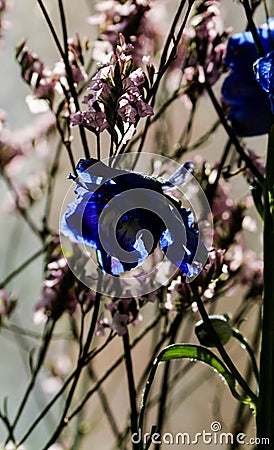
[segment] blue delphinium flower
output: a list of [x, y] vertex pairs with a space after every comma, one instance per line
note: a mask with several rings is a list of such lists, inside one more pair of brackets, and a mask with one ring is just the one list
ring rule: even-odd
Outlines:
[[[230, 66], [232, 70], [224, 82], [222, 88], [222, 96], [229, 106], [228, 118], [236, 135], [241, 136], [254, 136], [268, 133], [271, 120], [271, 112], [267, 94], [260, 88], [254, 76], [253, 65], [259, 57], [251, 31], [241, 33], [235, 34], [229, 39], [226, 56], [226, 64]], [[266, 54], [273, 49], [274, 35], [274, 18], [270, 18], [262, 27], [257, 30], [263, 48]]]
[[[153, 253], [158, 244], [169, 259], [189, 277], [200, 272], [202, 263], [206, 261], [206, 250], [199, 240], [198, 231], [193, 227], [194, 221], [193, 214], [181, 206], [180, 202], [165, 194], [166, 190], [171, 186], [174, 179], [180, 175], [176, 172], [168, 181], [163, 181], [134, 172], [112, 168], [97, 160], [80, 160], [76, 168], [78, 176], [75, 180], [77, 198], [69, 205], [61, 223], [61, 232], [75, 242], [86, 245], [91, 248], [96, 250], [99, 265], [105, 273], [116, 275], [140, 266], [146, 257]], [[192, 164], [187, 162], [183, 170], [187, 175], [188, 169], [192, 170]]]
[[256, 78], [258, 82], [259, 82], [261, 86], [269, 95], [270, 105], [271, 103], [272, 114], [274, 114], [274, 50], [270, 52], [265, 56], [261, 58], [256, 62], [254, 66]]

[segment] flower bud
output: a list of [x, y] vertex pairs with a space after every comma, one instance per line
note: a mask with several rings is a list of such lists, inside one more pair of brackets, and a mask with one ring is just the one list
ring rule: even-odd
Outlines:
[[[229, 323], [228, 316], [226, 315], [213, 315], [208, 317], [222, 345], [225, 345], [230, 339], [232, 335], [232, 328]], [[204, 321], [201, 320], [195, 324], [195, 332], [198, 339], [201, 344], [207, 347], [216, 347], [213, 336], [211, 335], [210, 331]]]

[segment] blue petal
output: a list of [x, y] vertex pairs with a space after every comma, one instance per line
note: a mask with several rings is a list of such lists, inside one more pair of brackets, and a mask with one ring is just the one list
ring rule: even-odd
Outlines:
[[[108, 180], [119, 184], [120, 188], [120, 192], [130, 189], [139, 188], [148, 189], [153, 191], [162, 192], [162, 183], [155, 178], [126, 170], [122, 170], [110, 167], [106, 165], [102, 162], [95, 159], [91, 159], [87, 160], [81, 159], [77, 165], [76, 170], [80, 181], [83, 180], [87, 189], [91, 190], [94, 185], [103, 184]], [[78, 179], [75, 179], [76, 184]]]
[[274, 51], [272, 51], [265, 56], [259, 59], [254, 65], [256, 78], [259, 83], [264, 90], [269, 94], [269, 98], [271, 105], [273, 115], [274, 113], [274, 104], [273, 100], [274, 90]]
[[[253, 136], [268, 133], [271, 122], [271, 110], [267, 96], [264, 91], [258, 89], [259, 85], [256, 86], [256, 82], [253, 71], [253, 64], [258, 59], [258, 55], [251, 31], [235, 34], [229, 39], [227, 49], [226, 58], [226, 62], [232, 69], [232, 71], [225, 80], [222, 87], [222, 95], [224, 99], [230, 107], [228, 118], [236, 135], [241, 136]], [[272, 48], [274, 36], [274, 19], [270, 18], [267, 23], [257, 30], [263, 48], [265, 52], [269, 52]]]
[[[201, 271], [201, 266], [207, 258], [207, 252], [202, 243], [200, 243], [197, 230], [192, 227], [194, 218], [192, 213], [183, 208], [174, 214], [174, 218], [173, 227], [165, 231], [160, 238], [160, 245], [169, 260], [175, 264], [179, 268], [189, 277], [193, 276]], [[180, 218], [183, 220], [179, 220], [177, 213], [180, 213]], [[196, 264], [200, 262], [200, 266]]]
[[191, 212], [181, 208], [177, 202], [164, 195], [162, 188], [163, 184], [153, 178], [134, 173], [110, 168], [94, 160], [81, 160], [76, 167], [80, 178], [75, 180], [77, 187], [76, 191], [78, 195], [75, 201], [70, 204], [62, 220], [61, 231], [73, 241], [86, 245], [96, 250], [98, 262], [103, 271], [116, 276], [141, 265], [148, 255], [152, 254], [159, 243], [168, 258], [189, 276], [200, 271], [195, 265], [199, 258], [192, 262], [199, 246], [198, 232], [193, 227], [194, 218]]
[[[124, 193], [119, 193], [125, 189], [118, 184], [112, 183], [108, 180], [95, 191], [90, 193], [81, 188], [82, 190], [75, 201], [70, 204], [67, 211], [62, 219], [61, 228], [62, 233], [74, 241], [81, 244], [85, 244], [90, 247], [97, 250], [98, 261], [101, 267], [106, 273], [110, 273], [114, 275], [127, 271], [142, 264], [145, 258], [155, 250], [161, 234], [164, 230], [164, 226], [160, 218], [154, 213], [145, 209], [139, 208], [131, 209], [131, 204], [126, 205], [126, 198]], [[109, 202], [115, 198], [118, 211], [126, 206], [127, 213], [122, 215], [118, 221], [112, 220], [113, 214], [117, 216], [117, 211], [109, 206]], [[149, 205], [153, 204], [153, 191], [147, 190], [143, 191], [148, 194], [141, 200]], [[148, 230], [153, 239], [151, 244], [147, 239], [146, 232], [141, 230]], [[123, 254], [128, 251], [128, 256]], [[101, 216], [104, 211], [105, 216]], [[80, 192], [80, 186], [77, 191]], [[114, 245], [117, 242], [118, 247]]]
[[[247, 32], [238, 33], [233, 35], [229, 38], [226, 55], [226, 64], [232, 68], [237, 71], [243, 71], [243, 73], [251, 72], [253, 63], [256, 61], [259, 55], [258, 55], [251, 31], [245, 31]], [[264, 52], [267, 53], [271, 51], [273, 43], [274, 35], [274, 18], [270, 18], [265, 24], [257, 30]]]
[[98, 218], [104, 206], [101, 201], [102, 200], [98, 195], [86, 193], [82, 196], [78, 196], [76, 200], [69, 205], [67, 211], [62, 218], [61, 227], [61, 232], [73, 241], [81, 244], [85, 244], [94, 249], [98, 249], [100, 246], [98, 232]]
[[102, 249], [103, 250], [97, 250], [97, 259], [100, 266], [104, 273], [110, 274], [116, 276], [120, 275], [120, 274], [130, 270], [136, 266], [133, 266], [132, 268], [132, 264], [122, 263], [119, 259], [112, 256], [107, 253]]

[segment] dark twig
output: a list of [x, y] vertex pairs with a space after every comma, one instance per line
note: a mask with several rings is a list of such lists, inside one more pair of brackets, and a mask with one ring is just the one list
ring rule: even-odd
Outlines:
[[236, 150], [240, 156], [247, 166], [257, 178], [259, 182], [263, 182], [264, 178], [257, 168], [253, 163], [245, 152], [243, 148], [240, 144], [232, 129], [228, 123], [224, 115], [221, 107], [219, 104], [211, 87], [208, 83], [205, 83], [206, 90], [209, 96], [222, 124]]
[[67, 414], [69, 410], [82, 370], [85, 366], [86, 362], [85, 360], [89, 350], [95, 331], [99, 312], [101, 296], [101, 292], [102, 275], [101, 271], [98, 271], [98, 279], [96, 296], [94, 306], [91, 323], [83, 350], [79, 355], [77, 366], [74, 377], [73, 381], [66, 399], [64, 408], [60, 419], [58, 424], [56, 428], [43, 450], [47, 450], [57, 439], [68, 422]]
[[[148, 96], [148, 100], [151, 99], [151, 105], [153, 106], [155, 102], [156, 96], [159, 86], [161, 80], [170, 65], [176, 57], [176, 52], [184, 30], [194, 2], [194, 0], [189, 0], [187, 10], [184, 17], [183, 21], [175, 38], [175, 31], [185, 5], [186, 1], [182, 0], [180, 3], [170, 29], [169, 35], [166, 41], [161, 57], [158, 73], [155, 81]], [[139, 153], [142, 151], [149, 127], [150, 125], [151, 119], [149, 116], [146, 121], [141, 140], [137, 152]], [[168, 57], [168, 51], [172, 41], [173, 42], [173, 46]]]
[[[134, 378], [132, 361], [130, 345], [128, 333], [123, 335], [123, 341], [125, 360], [127, 376], [129, 396], [130, 397], [131, 415], [131, 432], [132, 434], [137, 432], [137, 424], [138, 416], [136, 402], [136, 391]], [[133, 450], [138, 450], [138, 445], [133, 443]]]
[[[170, 361], [166, 361], [165, 367], [163, 376], [162, 383], [160, 390], [161, 393], [158, 407], [157, 430], [157, 432], [161, 435], [164, 422], [166, 413], [166, 403], [169, 390], [169, 383], [170, 365]], [[182, 322], [182, 313], [177, 313], [175, 320], [174, 320], [168, 345], [174, 344], [175, 342], [178, 331]], [[155, 444], [155, 448], [161, 449], [161, 444]]]
[[18, 275], [46, 251], [47, 246], [44, 246], [41, 248], [30, 257], [27, 259], [20, 265], [9, 274], [0, 284], [0, 289], [3, 289], [12, 279]]
[[1, 174], [7, 186], [12, 193], [14, 197], [16, 208], [16, 209], [32, 231], [32, 232], [42, 240], [44, 239], [43, 231], [39, 230], [39, 229], [33, 221], [31, 217], [29, 215], [26, 209], [20, 205], [20, 199], [16, 189], [11, 180], [6, 173], [2, 167], [1, 169]]
[[250, 5], [249, 0], [242, 0], [242, 3], [244, 7], [247, 19], [248, 25], [248, 29], [251, 31], [256, 48], [258, 53], [260, 57], [264, 56], [265, 54], [257, 29], [253, 19], [253, 13]]
[[[67, 47], [68, 45], [66, 40], [65, 47], [65, 51], [63, 50], [60, 42], [58, 37], [56, 33], [52, 22], [42, 0], [37, 0], [38, 3], [41, 9], [45, 19], [48, 25], [52, 35], [55, 43], [61, 56], [64, 61], [65, 66], [67, 74], [67, 78], [69, 86], [75, 105], [76, 109], [78, 110], [80, 109], [77, 92], [74, 83], [71, 69], [69, 61], [67, 57], [68, 53]], [[79, 129], [84, 151], [86, 159], [90, 158], [88, 146], [84, 128], [80, 124]], [[62, 25], [63, 37], [67, 36], [67, 30], [65, 16], [63, 6], [61, 1], [59, 0], [59, 6]]]
[[[13, 431], [17, 424], [26, 405], [28, 399], [35, 385], [36, 380], [39, 372], [45, 359], [47, 352], [51, 339], [56, 322], [54, 320], [50, 320], [46, 323], [42, 343], [37, 360], [35, 368], [33, 369], [30, 381], [19, 407], [12, 425]], [[11, 436], [8, 436], [6, 443], [10, 440]]]
[[[62, 0], [58, 0], [60, 14], [63, 34], [64, 48], [64, 61], [67, 75], [67, 79], [72, 97], [74, 101], [77, 112], [80, 108], [78, 99], [78, 95], [75, 87], [72, 70], [70, 64], [69, 60], [68, 39], [67, 27], [65, 13]], [[90, 157], [84, 126], [79, 125], [79, 129], [85, 156], [88, 160]]]
[[248, 385], [234, 364], [224, 347], [221, 343], [215, 330], [209, 318], [198, 291], [198, 288], [194, 281], [190, 285], [193, 295], [193, 301], [196, 301], [198, 308], [203, 320], [209, 331], [213, 339], [217, 349], [226, 365], [247, 395], [249, 395], [252, 400], [256, 403], [257, 399], [256, 395], [254, 393]]

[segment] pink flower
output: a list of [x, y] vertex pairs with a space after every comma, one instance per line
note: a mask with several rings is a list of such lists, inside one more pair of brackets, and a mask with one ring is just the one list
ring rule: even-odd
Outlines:
[[130, 73], [129, 78], [134, 84], [134, 85], [138, 87], [138, 86], [142, 86], [145, 82], [145, 77], [144, 73], [141, 68], [139, 68], [134, 71]]
[[159, 39], [157, 30], [152, 20], [157, 11], [151, 11], [150, 17], [148, 14], [150, 10], [152, 1], [144, 0], [129, 0], [122, 2], [117, 0], [101, 1], [97, 6], [98, 14], [89, 18], [89, 23], [99, 26], [99, 39], [96, 44], [100, 45], [102, 41], [110, 43], [113, 49], [119, 44], [119, 34], [123, 34], [127, 43], [133, 43], [135, 50], [133, 56], [133, 61], [135, 66], [140, 65], [143, 54], [148, 54], [152, 55], [156, 53], [157, 47], [157, 43]]
[[215, 220], [218, 218], [222, 218], [223, 214], [228, 213], [231, 209], [233, 206], [233, 202], [230, 191], [230, 184], [222, 179], [218, 181], [218, 184], [214, 194], [214, 198], [213, 198], [211, 207], [213, 216]]
[[195, 103], [204, 90], [205, 82], [214, 85], [224, 71], [225, 41], [229, 31], [223, 31], [223, 26], [219, 8], [220, 8], [220, 0], [207, 0], [198, 4], [189, 26], [184, 33], [177, 52], [177, 58], [171, 68], [180, 68], [183, 72], [183, 84], [184, 90], [192, 103]]
[[[42, 62], [38, 55], [26, 46], [26, 41], [24, 40], [16, 49], [16, 58], [21, 68], [22, 76], [28, 85], [32, 87], [34, 98], [46, 100], [52, 108], [55, 95], [60, 81], [68, 88], [66, 69], [65, 64], [63, 60], [57, 61], [52, 71]], [[78, 35], [74, 38], [68, 38], [68, 57], [73, 79], [73, 80], [77, 84], [88, 79], [84, 67], [84, 61], [81, 43]]]
[[137, 110], [137, 109], [133, 107], [128, 98], [127, 94], [126, 94], [120, 98], [118, 102], [119, 107], [118, 108], [118, 113], [122, 120], [127, 123], [128, 122], [134, 124], [136, 120]]
[[37, 323], [45, 322], [49, 318], [56, 320], [58, 320], [65, 310], [72, 316], [76, 311], [78, 306], [78, 302], [75, 291], [75, 278], [73, 274], [70, 270], [62, 254], [59, 237], [53, 235], [52, 240], [52, 246], [47, 267], [47, 273], [43, 283], [40, 301], [38, 303], [35, 307], [34, 320]]
[[105, 66], [99, 69], [88, 86], [88, 90], [92, 92], [85, 96], [83, 103], [87, 105], [88, 110], [83, 112], [77, 112], [72, 119], [72, 125], [83, 125], [91, 131], [95, 133], [100, 133], [106, 129], [114, 137], [116, 144], [125, 143], [132, 137], [135, 132], [137, 124], [140, 118], [147, 117], [153, 115], [153, 108], [145, 102], [145, 93], [146, 77], [141, 68], [132, 71], [132, 57], [129, 53], [132, 47], [125, 43], [124, 37], [120, 34], [120, 45], [117, 45], [115, 54], [113, 51], [108, 57], [108, 61]]
[[154, 115], [153, 108], [145, 102], [143, 100], [141, 97], [139, 97], [136, 102], [136, 106], [139, 117], [145, 117]]
[[101, 111], [97, 111], [93, 109], [89, 109], [88, 111], [83, 112], [79, 111], [75, 114], [72, 116], [71, 123], [73, 126], [78, 125], [83, 125], [91, 131], [95, 133], [100, 133], [110, 126], [109, 125], [106, 119], [106, 117], [105, 113]]
[[120, 336], [121, 336], [127, 333], [128, 331], [127, 326], [129, 319], [127, 314], [122, 314], [117, 311], [117, 312], [114, 313], [113, 320], [110, 326], [110, 328], [114, 331]]
[[106, 328], [110, 328], [110, 322], [103, 312], [102, 312], [97, 323], [97, 330], [96, 332], [97, 336], [105, 336], [105, 330]]
[[111, 303], [106, 305], [106, 309], [110, 311], [112, 318], [112, 322], [107, 318], [103, 312], [98, 320], [97, 333], [98, 336], [104, 336], [106, 328], [110, 329], [117, 333], [120, 337], [128, 332], [128, 325], [133, 323], [133, 325], [142, 320], [136, 300], [132, 297], [128, 297], [130, 298], [116, 299]]

